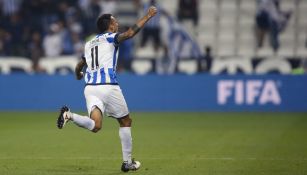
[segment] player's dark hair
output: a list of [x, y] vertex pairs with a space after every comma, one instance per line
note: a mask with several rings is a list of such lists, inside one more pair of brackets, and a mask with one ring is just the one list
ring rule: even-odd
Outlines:
[[113, 15], [109, 14], [104, 14], [100, 16], [97, 21], [97, 28], [100, 33], [103, 33], [107, 31], [111, 22], [111, 16]]

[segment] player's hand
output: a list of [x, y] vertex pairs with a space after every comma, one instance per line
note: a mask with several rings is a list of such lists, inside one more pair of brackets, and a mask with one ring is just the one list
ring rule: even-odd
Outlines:
[[148, 10], [148, 12], [147, 13], [149, 17], [152, 17], [156, 15], [157, 13], [157, 8], [155, 6], [151, 6]]
[[80, 72], [76, 74], [76, 78], [77, 80], [81, 80], [82, 79], [84, 75], [83, 76], [83, 72]]

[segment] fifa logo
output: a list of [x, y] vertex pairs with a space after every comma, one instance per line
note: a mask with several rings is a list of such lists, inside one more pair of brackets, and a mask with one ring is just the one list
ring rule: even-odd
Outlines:
[[281, 99], [278, 87], [279, 84], [272, 80], [219, 80], [217, 86], [217, 100], [219, 105], [224, 105], [228, 103], [232, 103], [233, 102], [238, 105], [252, 105], [256, 104], [263, 105], [270, 104], [277, 105], [281, 104]]

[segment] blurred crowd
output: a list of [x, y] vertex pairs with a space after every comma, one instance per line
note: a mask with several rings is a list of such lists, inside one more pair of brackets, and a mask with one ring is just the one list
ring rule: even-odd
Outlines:
[[55, 57], [61, 55], [81, 54], [83, 49], [83, 43], [86, 37], [95, 32], [95, 20], [99, 14], [103, 13], [104, 5], [110, 1], [86, 0], [81, 0], [77, 1], [73, 0], [0, 0], [0, 56], [24, 56], [32, 59], [34, 69], [39, 69], [38, 64], [38, 60], [42, 57]]
[[259, 0], [258, 2], [258, 6], [256, 16], [256, 31], [257, 45], [260, 49], [263, 45], [265, 33], [270, 35], [270, 44], [275, 53], [276, 52], [277, 52], [280, 46], [279, 38], [279, 34], [283, 31], [284, 31], [286, 27], [292, 12], [290, 11], [282, 11], [280, 7], [280, 1], [278, 0]]
[[[128, 19], [127, 16], [132, 17], [133, 21], [137, 20], [142, 12], [146, 11], [150, 5], [155, 5], [159, 11], [158, 15], [147, 24], [143, 29], [138, 43], [136, 44], [134, 40], [128, 40], [121, 45], [119, 56], [119, 67], [124, 70], [131, 71], [131, 63], [133, 59], [135, 46], [143, 48], [149, 40], [153, 41], [153, 47], [154, 51], [163, 50], [163, 57], [178, 60], [179, 54], [174, 53], [183, 50], [179, 43], [178, 48], [169, 48], [178, 45], [177, 38], [171, 36], [167, 44], [162, 36], [160, 16], [170, 17], [167, 11], [160, 6], [156, 0], [0, 0], [0, 56], [20, 56], [30, 58], [33, 64], [33, 70], [38, 72], [42, 71], [38, 63], [41, 57], [55, 57], [63, 55], [75, 55], [78, 57], [82, 56], [84, 42], [96, 33], [96, 26], [95, 22], [98, 16], [104, 13], [109, 13], [113, 14], [119, 19]], [[285, 12], [280, 10], [280, 4], [279, 0], [257, 0], [258, 4], [257, 13], [255, 14], [256, 34], [256, 40], [258, 48], [262, 48], [264, 35], [269, 33], [271, 40], [271, 45], [274, 51], [279, 50], [279, 34], [284, 30], [291, 15], [290, 11]], [[176, 18], [180, 23], [187, 20], [192, 22], [194, 29], [199, 26], [200, 0], [176, 0], [177, 9]], [[212, 53], [211, 46], [206, 46], [197, 50], [196, 56], [198, 60], [198, 72], [210, 70], [213, 58]], [[174, 36], [181, 36], [180, 41], [188, 41], [192, 40], [173, 26]], [[131, 24], [120, 22], [120, 31], [126, 30]], [[122, 10], [119, 6], [127, 4]], [[174, 23], [170, 19], [168, 23]]]
[[[138, 11], [146, 10], [150, 4], [158, 6], [159, 9], [162, 10], [155, 0], [149, 0], [147, 4], [142, 4], [142, 0], [121, 0], [123, 1], [115, 0], [0, 0], [0, 56], [20, 56], [30, 58], [33, 62], [33, 70], [40, 71], [38, 64], [39, 59], [43, 57], [54, 57], [62, 55], [75, 55], [80, 56], [83, 51], [83, 45], [87, 38], [96, 33], [96, 26], [95, 21], [100, 14], [107, 13], [111, 13], [117, 15], [119, 19], [121, 15], [134, 15], [136, 20], [138, 17]], [[179, 8], [185, 10], [179, 10], [178, 16], [180, 20], [192, 19], [196, 25], [198, 21], [197, 0], [178, 0]], [[145, 45], [148, 39], [153, 39], [155, 49], [162, 46], [160, 36], [160, 26], [159, 17], [146, 26], [142, 35], [141, 46]], [[127, 43], [123, 43], [122, 52], [120, 56], [126, 57], [125, 68], [130, 69], [132, 50], [133, 45], [132, 41], [127, 41]], [[121, 14], [117, 11], [118, 5], [124, 3], [133, 4], [133, 8], [129, 11]], [[124, 24], [120, 30], [128, 28]]]

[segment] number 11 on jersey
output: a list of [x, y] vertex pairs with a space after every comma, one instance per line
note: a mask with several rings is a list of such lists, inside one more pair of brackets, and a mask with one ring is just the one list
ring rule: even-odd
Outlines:
[[91, 53], [92, 63], [91, 67], [92, 65], [92, 70], [99, 68], [98, 57], [98, 46], [94, 46], [96, 47], [91, 48]]

